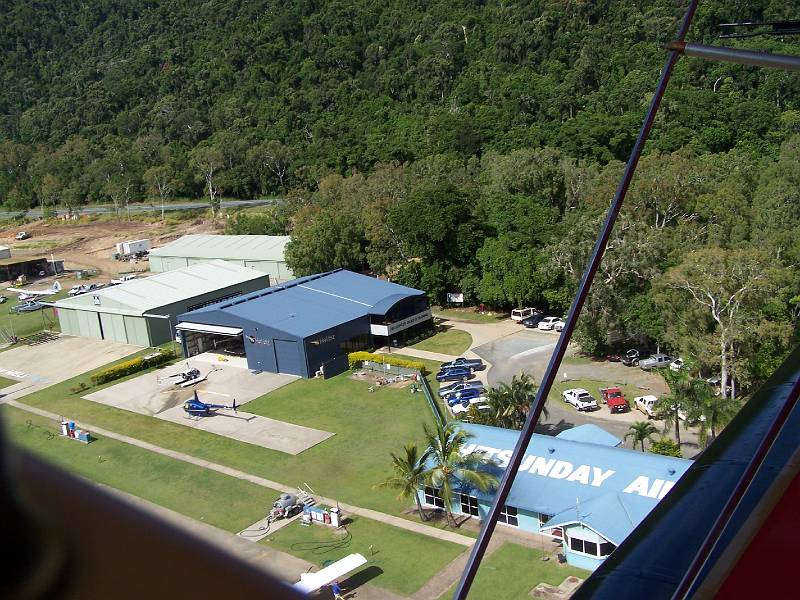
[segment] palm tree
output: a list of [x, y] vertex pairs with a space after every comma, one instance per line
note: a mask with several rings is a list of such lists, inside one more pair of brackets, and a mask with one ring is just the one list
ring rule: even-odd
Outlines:
[[699, 424], [698, 438], [703, 447], [707, 446], [709, 431], [711, 440], [716, 438], [718, 430], [728, 424], [736, 414], [740, 407], [739, 401], [732, 398], [715, 397], [709, 386], [705, 384], [706, 392], [698, 397], [699, 403], [695, 411], [691, 416]]
[[652, 436], [658, 432], [658, 429], [651, 423], [647, 421], [638, 421], [629, 426], [629, 432], [624, 436], [625, 440], [632, 437], [632, 447], [635, 447], [637, 443], [640, 443], [642, 452], [646, 451], [645, 450], [644, 442], [647, 441], [652, 444], [653, 442]]
[[[538, 386], [533, 378], [527, 374], [523, 373], [518, 376], [513, 376], [510, 384], [502, 383], [496, 387], [490, 388], [486, 394], [487, 402], [490, 408], [488, 420], [495, 426], [513, 429], [522, 429], [531, 405], [535, 397]], [[542, 415], [548, 417], [546, 406]]]
[[427, 450], [420, 457], [418, 448], [416, 444], [410, 443], [404, 446], [405, 455], [401, 456], [391, 453], [394, 470], [394, 474], [375, 487], [386, 487], [399, 490], [398, 499], [407, 500], [412, 496], [415, 500], [421, 520], [426, 521], [427, 519], [422, 509], [418, 493], [419, 489], [424, 485], [426, 465], [428, 454]]
[[482, 468], [491, 463], [482, 452], [473, 452], [462, 454], [461, 450], [465, 443], [472, 435], [463, 430], [457, 421], [452, 421], [444, 425], [438, 423], [433, 431], [425, 424], [424, 431], [429, 450], [427, 455], [432, 465], [425, 473], [425, 483], [439, 490], [446, 512], [448, 524], [454, 524], [451, 507], [454, 500], [455, 490], [462, 484], [467, 484], [485, 492], [495, 488], [498, 482], [498, 477]]
[[696, 398], [693, 397], [692, 382], [687, 369], [676, 371], [669, 369], [662, 369], [662, 375], [670, 390], [670, 394], [661, 398], [655, 405], [656, 418], [663, 420], [665, 425], [665, 431], [674, 425], [675, 439], [680, 446], [680, 413], [693, 410]]

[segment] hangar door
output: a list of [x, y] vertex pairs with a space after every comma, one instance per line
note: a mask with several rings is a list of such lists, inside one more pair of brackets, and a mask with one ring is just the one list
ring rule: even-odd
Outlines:
[[281, 373], [299, 375], [303, 375], [301, 356], [298, 342], [292, 341], [274, 339], [274, 347], [276, 358], [277, 371]]

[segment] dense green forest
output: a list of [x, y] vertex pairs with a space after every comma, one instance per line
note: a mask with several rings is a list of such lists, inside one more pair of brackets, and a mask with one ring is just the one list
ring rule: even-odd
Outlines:
[[[659, 45], [674, 36], [685, 2], [585, 0], [405, 2], [323, 1], [50, 0], [46, 4], [9, 0], [0, 9], [0, 203], [9, 209], [78, 207], [88, 202], [109, 201], [120, 207], [143, 199], [206, 196], [215, 207], [220, 196], [278, 195], [286, 199], [276, 209], [257, 215], [241, 214], [228, 221], [228, 232], [292, 233], [288, 259], [298, 275], [338, 266], [371, 271], [426, 290], [434, 301], [443, 302], [446, 291], [463, 291], [469, 301], [505, 308], [531, 304], [558, 314], [567, 308], [656, 83], [665, 56]], [[707, 373], [732, 374], [745, 389], [767, 377], [796, 341], [800, 303], [800, 78], [797, 74], [683, 59], [678, 65], [577, 334], [585, 351], [600, 354], [618, 340], [650, 340], [693, 359]], [[716, 44], [720, 22], [798, 18], [800, 2], [744, 2], [702, 1], [689, 40]], [[799, 38], [763, 37], [726, 42], [731, 45], [800, 55]]]

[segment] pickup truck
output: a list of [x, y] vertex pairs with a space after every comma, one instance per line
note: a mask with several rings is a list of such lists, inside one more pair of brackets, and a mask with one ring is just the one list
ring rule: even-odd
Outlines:
[[656, 396], [652, 395], [643, 396], [634, 398], [634, 404], [638, 410], [645, 414], [648, 418], [652, 418], [655, 414], [655, 405], [658, 399]]
[[464, 357], [459, 357], [450, 362], [442, 363], [440, 367], [440, 370], [450, 369], [456, 367], [466, 367], [472, 370], [480, 370], [486, 367], [481, 359], [468, 359]]
[[607, 404], [611, 413], [621, 413], [628, 412], [630, 409], [629, 405], [623, 393], [619, 387], [600, 388], [599, 389], [603, 403]]
[[445, 398], [466, 389], [477, 389], [482, 391], [484, 388], [484, 384], [479, 381], [475, 381], [471, 382], [464, 382], [451, 384], [440, 387], [439, 391], [439, 395], [441, 398]]
[[640, 369], [647, 371], [656, 368], [660, 368], [667, 367], [673, 360], [673, 358], [665, 354], [659, 353], [653, 355], [646, 359], [640, 360], [638, 365]]
[[579, 411], [597, 410], [599, 408], [595, 399], [585, 389], [579, 388], [565, 390], [562, 395], [564, 400], [568, 403], [573, 405]]

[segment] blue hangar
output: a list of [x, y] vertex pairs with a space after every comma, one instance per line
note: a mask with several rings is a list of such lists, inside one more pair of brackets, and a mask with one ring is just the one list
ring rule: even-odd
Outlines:
[[347, 370], [347, 353], [404, 341], [432, 328], [432, 316], [425, 292], [341, 269], [294, 280], [213, 304], [178, 316], [177, 328], [181, 333], [184, 355], [188, 357], [208, 351], [246, 358], [247, 368], [256, 371], [276, 372], [311, 377], [323, 370], [326, 377]]
[[[595, 425], [583, 425], [565, 431], [555, 437], [533, 434], [499, 521], [507, 526], [546, 535], [561, 542], [563, 553], [570, 564], [593, 571], [633, 530], [668, 492], [691, 465], [693, 461], [620, 448], [621, 441]], [[462, 427], [471, 436], [461, 452], [482, 451], [493, 461], [490, 469], [500, 477], [512, 454], [519, 432], [495, 427], [464, 423]], [[463, 484], [456, 491], [452, 512], [484, 519], [491, 505], [492, 496]], [[427, 486], [419, 492], [420, 501], [431, 507], [445, 508], [437, 489]]]

